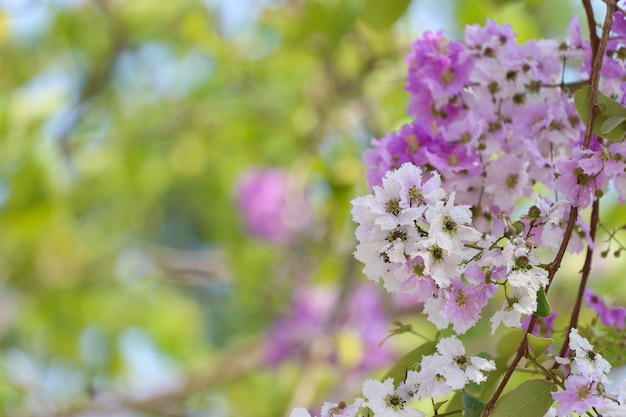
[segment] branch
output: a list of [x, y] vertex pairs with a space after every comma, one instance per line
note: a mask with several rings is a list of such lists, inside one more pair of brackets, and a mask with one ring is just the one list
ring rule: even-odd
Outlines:
[[[578, 324], [578, 319], [582, 303], [583, 296], [591, 270], [592, 259], [593, 257], [593, 248], [589, 245], [587, 248], [586, 256], [582, 271], [582, 275], [576, 300], [570, 319], [570, 321], [559, 356], [563, 357], [567, 354], [569, 343], [569, 334], [572, 328], [576, 328]], [[593, 203], [590, 225], [590, 237], [592, 242], [595, 241], [595, 237], [599, 220], [599, 201], [597, 198]]]

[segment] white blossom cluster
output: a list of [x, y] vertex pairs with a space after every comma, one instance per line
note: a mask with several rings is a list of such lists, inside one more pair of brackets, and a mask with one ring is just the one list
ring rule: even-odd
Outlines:
[[354, 256], [364, 264], [364, 272], [372, 281], [382, 280], [383, 286], [390, 292], [413, 294], [416, 300], [424, 304], [424, 313], [440, 330], [452, 324], [456, 333], [463, 334], [480, 319], [482, 309], [497, 290], [499, 284], [507, 289], [503, 306], [491, 319], [493, 332], [502, 323], [509, 327], [519, 327], [523, 316], [532, 314], [537, 308], [537, 291], [547, 285], [546, 271], [537, 267], [539, 260], [531, 244], [519, 236], [515, 230], [506, 231], [506, 243], [497, 243], [505, 235], [494, 237], [484, 235], [472, 226], [472, 213], [468, 205], [455, 205], [455, 192], [448, 194], [442, 189], [439, 175], [435, 171], [426, 181], [420, 168], [410, 163], [405, 163], [396, 170], [387, 172], [380, 187], [374, 185], [372, 194], [353, 200], [353, 216], [358, 225], [356, 235], [359, 242]]
[[[366, 380], [363, 384], [363, 398], [357, 398], [352, 404], [338, 403], [325, 403], [321, 410], [320, 417], [353, 417], [371, 415], [370, 412], [379, 417], [425, 417], [426, 413], [406, 404], [411, 401], [426, 398], [436, 398], [445, 396], [455, 390], [463, 389], [468, 382], [480, 383], [486, 380], [484, 372], [495, 370], [495, 362], [476, 356], [467, 356], [463, 345], [458, 338], [452, 336], [440, 340], [436, 347], [437, 351], [431, 355], [423, 356], [419, 370], [409, 370], [404, 380], [395, 384], [393, 379], [389, 378], [382, 382], [377, 380]], [[293, 409], [290, 417], [311, 417], [308, 411], [302, 408]]]

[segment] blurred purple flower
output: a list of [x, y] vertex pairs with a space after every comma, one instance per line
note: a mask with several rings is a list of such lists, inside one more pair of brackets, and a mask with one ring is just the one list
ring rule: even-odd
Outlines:
[[[320, 355], [330, 363], [342, 365], [360, 371], [367, 371], [389, 363], [395, 359], [392, 349], [387, 345], [379, 346], [380, 342], [384, 339], [388, 332], [390, 319], [384, 308], [382, 295], [376, 286], [367, 284], [357, 287], [349, 293], [344, 301], [340, 301], [338, 291], [330, 288], [318, 287], [305, 287], [295, 290], [291, 313], [279, 319], [272, 326], [266, 339], [265, 350], [265, 363], [271, 366], [278, 366], [284, 361], [294, 358], [302, 359], [312, 355]], [[340, 351], [341, 337], [346, 335], [355, 336], [350, 341], [354, 349], [347, 364]], [[324, 350], [316, 348], [316, 342], [322, 342]]]
[[304, 196], [303, 187], [299, 184], [292, 184], [286, 172], [280, 169], [272, 168], [252, 168], [245, 172], [238, 181], [236, 193], [238, 206], [243, 218], [246, 228], [251, 235], [271, 242], [284, 244], [292, 242], [295, 237], [311, 225], [311, 213]]
[[[538, 337], [549, 338], [552, 334], [554, 330], [554, 320], [557, 314], [557, 312], [553, 310], [549, 316], [545, 317], [538, 317], [536, 324], [533, 329], [532, 334]], [[532, 315], [527, 316], [521, 321], [522, 329], [526, 329], [531, 319]], [[550, 348], [547, 350], [551, 350], [551, 346]]]
[[605, 325], [619, 329], [625, 328], [624, 327], [626, 316], [626, 308], [620, 306], [612, 307], [607, 306], [599, 297], [599, 296], [588, 288], [586, 288], [584, 294], [585, 303], [590, 308], [597, 312], [600, 318], [601, 322]]

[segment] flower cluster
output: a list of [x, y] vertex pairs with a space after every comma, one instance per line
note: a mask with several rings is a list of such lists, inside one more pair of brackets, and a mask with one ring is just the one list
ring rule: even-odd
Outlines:
[[[391, 417], [426, 417], [425, 413], [407, 405], [408, 402], [425, 398], [436, 398], [444, 396], [455, 390], [463, 389], [468, 382], [482, 383], [487, 379], [484, 372], [496, 370], [495, 363], [491, 360], [476, 356], [467, 356], [463, 345], [459, 339], [453, 336], [439, 340], [435, 354], [423, 356], [419, 370], [408, 370], [405, 379], [396, 384], [391, 377], [382, 382], [377, 380], [366, 380], [363, 384], [363, 398], [357, 398], [353, 404], [348, 405], [344, 403], [326, 403], [322, 408], [320, 417], [351, 417], [372, 415]], [[296, 409], [291, 412], [291, 417], [311, 417], [307, 410], [301, 409]]]
[[563, 391], [554, 392], [552, 396], [559, 404], [557, 411], [559, 415], [572, 412], [583, 414], [592, 407], [601, 408], [608, 404], [607, 400], [603, 395], [605, 391], [605, 387], [610, 382], [607, 376], [611, 368], [610, 364], [598, 353], [596, 353], [592, 345], [584, 338], [580, 336], [577, 329], [572, 329], [570, 333], [570, 348], [573, 355], [571, 361], [557, 358], [560, 363], [570, 363], [571, 371], [564, 383], [565, 387]]
[[[572, 94], [562, 80], [565, 62], [582, 58], [586, 61], [579, 68], [580, 80], [588, 79], [590, 71], [590, 42], [581, 40], [579, 23], [575, 18], [570, 25], [568, 39], [562, 42], [543, 40], [518, 44], [509, 26], [498, 26], [490, 20], [484, 27], [468, 26], [465, 32], [465, 41], [448, 41], [441, 32], [427, 33], [413, 45], [413, 50], [407, 57], [408, 68], [407, 89], [410, 95], [408, 111], [416, 119], [373, 143], [364, 156], [369, 168], [368, 179], [371, 185], [380, 185], [385, 173], [410, 161], [430, 172], [441, 173], [441, 186], [448, 192], [455, 191], [458, 202], [472, 206], [476, 227], [485, 233], [501, 226], [498, 214], [510, 215], [520, 197], [537, 194], [534, 184], [543, 184], [545, 210], [551, 212], [551, 228], [564, 226], [566, 213], [562, 206], [587, 207], [594, 197], [607, 191], [610, 178], [615, 178], [616, 187], [622, 198], [626, 195], [626, 181], [623, 143], [614, 144], [598, 153], [601, 146], [594, 137], [591, 149], [582, 148], [583, 126], [574, 107]], [[601, 89], [605, 94], [620, 98], [624, 75], [623, 62], [624, 41], [622, 35], [608, 42], [611, 53], [606, 56]], [[623, 19], [617, 19], [614, 33], [621, 33]], [[536, 234], [535, 243], [541, 246], [543, 236]], [[554, 246], [554, 240], [547, 240], [548, 246]], [[555, 200], [554, 191], [560, 193]]]
[[[626, 117], [617, 117], [585, 141], [584, 113], [576, 111], [573, 88], [564, 81], [564, 72], [577, 72], [580, 81], [587, 82], [592, 75], [590, 42], [581, 38], [579, 22], [572, 20], [565, 41], [541, 40], [518, 44], [509, 25], [467, 26], [464, 40], [450, 41], [440, 33], [429, 32], [414, 43], [407, 60], [406, 88], [409, 94], [408, 112], [414, 120], [382, 138], [373, 140], [365, 155], [371, 194], [353, 199], [352, 216], [357, 225], [355, 258], [364, 264], [363, 273], [391, 293], [411, 296], [420, 304], [428, 320], [445, 333], [437, 333], [437, 346], [407, 370], [403, 381], [365, 381], [362, 396], [353, 403], [326, 403], [320, 416], [425, 416], [407, 403], [426, 398], [439, 399], [486, 380], [486, 372], [496, 370], [496, 362], [477, 356], [468, 356], [460, 337], [479, 322], [488, 304], [493, 307], [490, 319], [492, 335], [503, 325], [514, 329], [526, 324], [538, 337], [525, 335], [498, 391], [506, 384], [523, 356], [542, 379], [532, 376], [521, 392], [544, 397], [544, 403], [532, 411], [536, 417], [582, 415], [593, 409], [600, 415], [626, 415], [624, 393], [609, 394], [609, 364], [573, 326], [562, 351], [571, 351], [567, 359], [552, 353], [555, 313], [551, 312], [545, 296], [565, 251], [580, 251], [586, 245], [592, 251], [597, 222], [587, 225], [578, 212], [603, 196], [612, 183], [620, 201], [626, 200], [626, 142], [606, 139], [604, 129], [623, 127]], [[601, 93], [626, 104], [626, 18], [617, 11], [599, 76]], [[589, 289], [583, 297], [605, 325], [621, 329], [625, 326], [626, 308], [608, 307]], [[489, 414], [497, 404], [498, 392], [490, 403], [477, 402]], [[552, 264], [541, 260], [539, 248], [548, 256], [559, 252]], [[582, 289], [570, 321], [576, 324]], [[291, 417], [309, 417], [307, 410], [295, 409]], [[489, 303], [499, 293], [501, 302]], [[599, 104], [588, 102], [600, 112]]]
[[[494, 237], [482, 234], [471, 225], [472, 218], [469, 206], [455, 204], [455, 192], [447, 193], [442, 189], [439, 175], [434, 171], [428, 180], [424, 180], [421, 169], [409, 162], [394, 171], [388, 171], [380, 186], [374, 186], [373, 194], [355, 199], [353, 203], [353, 217], [359, 224], [355, 233], [359, 241], [354, 256], [365, 264], [364, 272], [372, 281], [382, 279], [384, 287], [391, 292], [402, 292], [412, 294], [424, 304], [424, 313], [440, 330], [452, 324], [456, 333], [463, 334], [477, 322], [484, 307], [500, 286], [506, 289], [506, 300], [501, 308], [492, 318], [493, 330], [501, 323], [511, 327], [519, 327], [522, 317], [533, 313], [537, 307], [536, 293], [547, 284], [546, 271], [538, 267], [539, 261], [531, 243], [519, 236], [519, 231], [510, 225], [503, 235]], [[498, 243], [505, 238], [507, 243]]]
[[[325, 355], [328, 361], [347, 370], [359, 373], [370, 371], [392, 362], [395, 352], [387, 345], [380, 346], [380, 341], [385, 337], [390, 318], [384, 309], [382, 296], [375, 286], [367, 284], [354, 287], [346, 296], [345, 308], [337, 309], [339, 293], [338, 289], [327, 287], [301, 287], [296, 290], [289, 313], [275, 321], [267, 335], [264, 352], [264, 363], [273, 367], [293, 358], [304, 358], [312, 354]], [[328, 345], [343, 345], [339, 355], [328, 352]], [[320, 345], [326, 345], [326, 349], [313, 349], [311, 339], [318, 340]], [[349, 354], [340, 354], [349, 349]]]

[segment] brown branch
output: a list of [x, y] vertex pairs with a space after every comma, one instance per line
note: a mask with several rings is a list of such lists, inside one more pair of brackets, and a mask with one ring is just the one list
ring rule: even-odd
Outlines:
[[[616, 6], [615, 0], [607, 0], [607, 9], [603, 27], [602, 36], [599, 42], [599, 46], [594, 50], [592, 70], [590, 80], [590, 102], [588, 118], [588, 122], [585, 133], [585, 137], [583, 147], [588, 148], [591, 139], [592, 129], [597, 111], [597, 98], [600, 75], [600, 72], [605, 54]], [[592, 47], [594, 42], [592, 37]], [[591, 32], [595, 35], [595, 31]]]
[[[569, 339], [569, 334], [572, 328], [576, 328], [578, 324], [578, 319], [582, 303], [583, 296], [590, 274], [594, 248], [588, 245], [587, 249], [585, 261], [583, 266], [581, 279], [575, 304], [570, 318], [570, 322], [565, 337], [559, 356], [564, 357], [568, 353]], [[590, 238], [592, 242], [595, 241], [595, 237], [599, 221], [599, 201], [597, 198], [593, 203], [590, 225]]]
[[583, 5], [585, 10], [589, 32], [590, 39], [592, 50], [592, 56], [597, 56], [597, 51], [599, 44], [599, 39], [596, 32], [596, 23], [593, 8], [590, 0], [582, 0]]
[[[597, 42], [597, 37], [592, 39], [592, 46], [597, 45], [594, 50], [592, 71], [590, 79], [591, 90], [590, 95], [589, 117], [585, 132], [583, 147], [588, 148], [591, 138], [592, 130], [597, 112], [597, 97], [599, 85], [600, 73], [616, 8], [616, 0], [606, 0], [607, 7], [601, 39]], [[583, 295], [590, 273], [593, 254], [593, 248], [588, 246], [580, 283], [576, 301], [570, 319], [570, 321], [560, 353], [560, 356], [564, 356], [568, 350], [569, 340], [569, 333], [571, 329], [577, 327], [578, 321]], [[591, 242], [594, 242], [599, 219], [599, 200], [595, 199], [593, 205], [590, 223], [590, 236]], [[587, 1], [583, 1], [586, 6]]]
[[486, 403], [485, 408], [483, 413], [483, 417], [487, 417], [490, 414], [512, 375], [521, 359], [521, 358], [525, 356], [527, 348], [527, 334], [531, 333], [537, 321], [538, 317], [533, 315], [529, 323], [524, 336], [517, 350], [516, 355], [507, 370], [503, 378], [503, 379], [494, 393], [490, 401]]
[[576, 221], [578, 217], [578, 207], [571, 207], [570, 209], [568, 221], [564, 235], [563, 240], [555, 257], [553, 261], [549, 264], [548, 271], [548, 283], [545, 290], [547, 293], [556, 274], [560, 267], [562, 260], [564, 256], [572, 234]]

